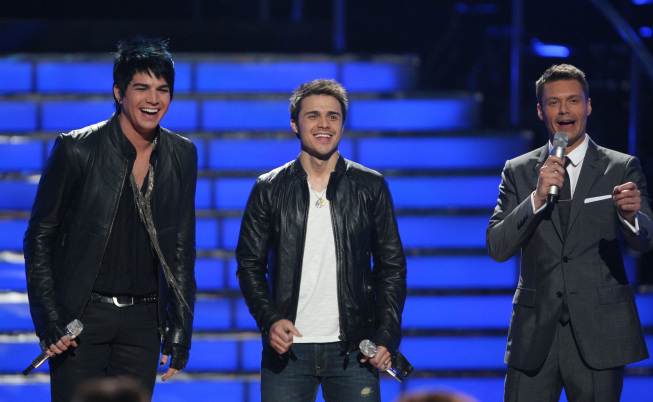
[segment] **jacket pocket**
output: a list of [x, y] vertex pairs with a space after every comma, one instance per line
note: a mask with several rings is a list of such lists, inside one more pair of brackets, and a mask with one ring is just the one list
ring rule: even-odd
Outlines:
[[635, 295], [633, 290], [630, 284], [625, 285], [610, 286], [600, 287], [597, 288], [599, 296], [599, 304], [606, 304], [615, 303], [632, 300], [635, 300]]
[[522, 287], [518, 287], [515, 292], [513, 300], [513, 304], [520, 305], [528, 307], [535, 307], [536, 294], [536, 290]]

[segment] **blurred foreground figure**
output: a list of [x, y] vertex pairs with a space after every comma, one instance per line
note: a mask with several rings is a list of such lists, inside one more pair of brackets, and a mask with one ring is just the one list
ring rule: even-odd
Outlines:
[[71, 402], [147, 402], [151, 399], [148, 394], [138, 382], [130, 378], [124, 377], [115, 377], [111, 378], [93, 379], [83, 383], [80, 385]]

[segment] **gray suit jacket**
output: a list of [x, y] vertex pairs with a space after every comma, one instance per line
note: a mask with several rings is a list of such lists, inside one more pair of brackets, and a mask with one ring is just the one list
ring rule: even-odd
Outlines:
[[[625, 272], [622, 255], [623, 238], [634, 250], [645, 251], [653, 248], [653, 222], [646, 181], [637, 158], [601, 147], [589, 140], [589, 145], [574, 193], [565, 242], [561, 229], [557, 210], [554, 206], [534, 214], [529, 196], [537, 186], [539, 170], [548, 157], [547, 146], [507, 161], [503, 171], [498, 202], [486, 233], [487, 248], [491, 257], [500, 262], [506, 261], [521, 250], [521, 265], [519, 281], [514, 297], [505, 361], [507, 365], [524, 370], [534, 370], [542, 364], [551, 346], [561, 309], [562, 295], [566, 295], [573, 331], [582, 356], [593, 369], [603, 369], [620, 366], [647, 358], [648, 354], [635, 302], [635, 295]], [[630, 181], [635, 182], [641, 192], [642, 205], [638, 216], [640, 231], [637, 236], [621, 224], [611, 196], [613, 187]]]

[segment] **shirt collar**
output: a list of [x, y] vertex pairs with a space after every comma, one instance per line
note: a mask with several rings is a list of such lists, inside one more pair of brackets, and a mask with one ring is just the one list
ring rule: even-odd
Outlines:
[[[578, 147], [568, 154], [564, 156], [569, 159], [571, 164], [575, 167], [584, 160], [588, 147], [590, 138], [588, 134], [585, 134], [585, 137], [583, 141]], [[548, 145], [549, 153], [552, 153], [553, 147], [549, 140]]]

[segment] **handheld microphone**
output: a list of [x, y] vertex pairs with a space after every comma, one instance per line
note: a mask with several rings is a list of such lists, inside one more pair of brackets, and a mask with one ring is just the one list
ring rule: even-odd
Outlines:
[[[553, 155], [560, 158], [564, 157], [565, 152], [568, 142], [568, 135], [563, 132], [556, 132], [552, 143], [553, 149], [551, 155]], [[559, 188], [553, 184], [549, 189], [547, 197], [547, 203], [552, 204], [556, 204], [559, 196]]]
[[[66, 333], [71, 340], [75, 338], [82, 332], [83, 328], [83, 324], [77, 318], [68, 324], [65, 329]], [[33, 370], [41, 366], [44, 362], [48, 360], [49, 356], [47, 354], [45, 350], [41, 354], [40, 353], [22, 373], [26, 376]]]
[[[377, 353], [377, 347], [375, 343], [367, 339], [363, 339], [359, 344], [359, 348], [362, 354], [369, 358], [373, 358]], [[398, 380], [399, 382], [403, 382], [403, 376], [397, 371], [395, 367], [391, 367], [393, 368], [385, 371]]]

